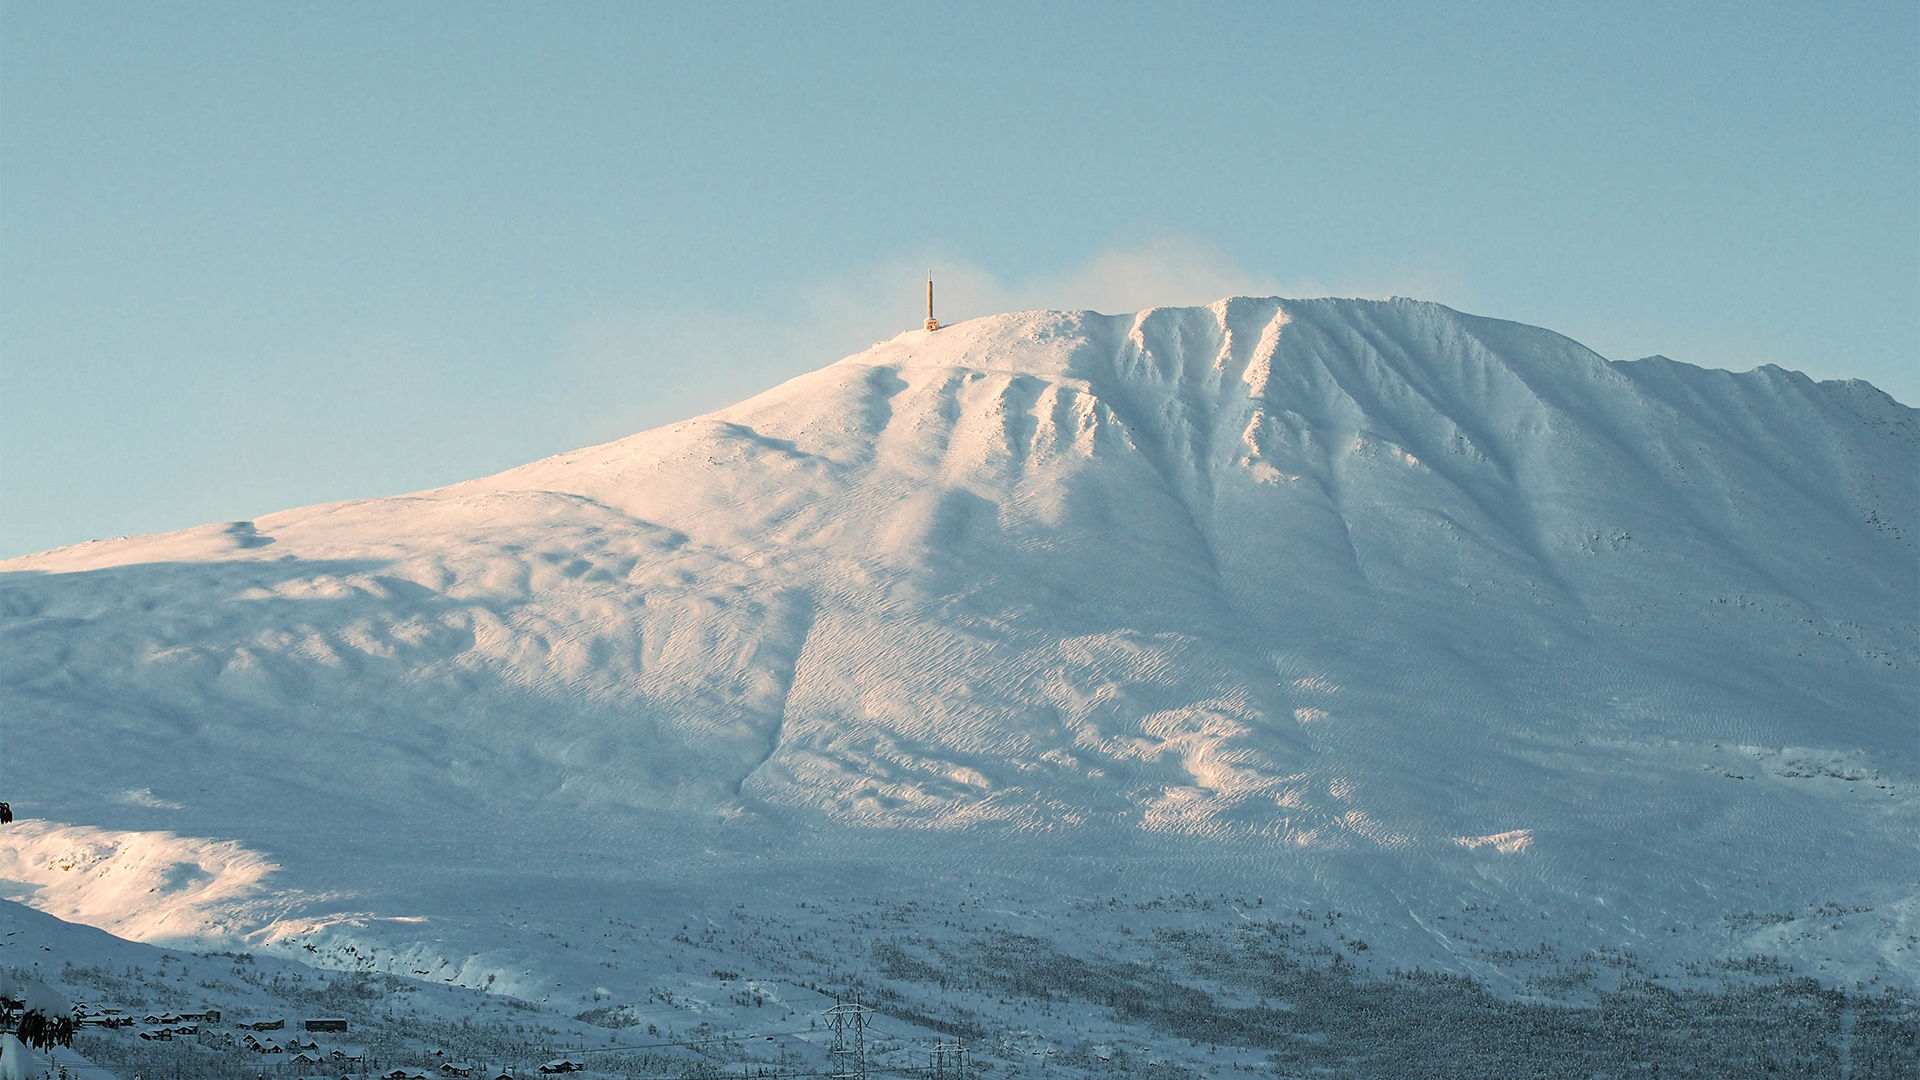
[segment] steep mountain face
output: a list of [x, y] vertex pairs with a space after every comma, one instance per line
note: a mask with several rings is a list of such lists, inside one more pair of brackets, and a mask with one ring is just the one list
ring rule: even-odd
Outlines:
[[[94, 828], [229, 837], [269, 855], [307, 899], [219, 909], [230, 930], [332, 915], [322, 890], [347, 890], [380, 915], [383, 887], [536, 861], [555, 844], [651, 881], [686, 872], [678, 843], [852, 858], [880, 834], [989, 846], [1011, 859], [1117, 850], [1390, 898], [1383, 906], [1415, 914], [1489, 888], [1612, 930], [1660, 915], [1695, 921], [1773, 898], [1783, 911], [1843, 898], [1882, 912], [1863, 939], [1888, 949], [1910, 919], [1920, 801], [1915, 663], [1920, 662], [1920, 431], [1915, 412], [1863, 383], [1818, 383], [1776, 368], [1735, 375], [1657, 359], [1611, 364], [1560, 335], [1417, 302], [1238, 300], [1129, 315], [1026, 313], [907, 333], [721, 412], [440, 490], [70, 548], [0, 564], [8, 788], [44, 817]], [[1911, 953], [1883, 960], [1913, 978]]]

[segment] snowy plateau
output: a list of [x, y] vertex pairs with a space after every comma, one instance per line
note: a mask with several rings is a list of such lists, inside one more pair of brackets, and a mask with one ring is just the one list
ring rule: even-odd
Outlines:
[[[0, 790], [18, 817], [0, 831], [0, 968], [130, 1015], [218, 1007], [225, 1019], [167, 1043], [104, 1030], [75, 1044], [100, 1075], [254, 1076], [264, 1059], [238, 1046], [236, 1020], [345, 1017], [366, 1076], [472, 1062], [475, 1077], [567, 1056], [590, 1076], [957, 1075], [959, 1041], [969, 1076], [1915, 1076], [1920, 963], [1920, 415], [1864, 382], [1819, 382], [1772, 366], [1739, 375], [1661, 359], [1614, 363], [1553, 332], [1412, 301], [1239, 299], [1125, 315], [1030, 311], [906, 333], [716, 413], [437, 490], [66, 548], [0, 563]], [[830, 1007], [862, 1001], [864, 1054], [833, 1054]]]

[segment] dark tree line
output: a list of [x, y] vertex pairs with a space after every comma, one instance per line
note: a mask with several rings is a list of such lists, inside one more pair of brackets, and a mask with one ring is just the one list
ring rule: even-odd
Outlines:
[[26, 1006], [25, 1000], [0, 997], [0, 1033], [12, 1033], [32, 1049], [45, 1050], [57, 1046], [71, 1048], [78, 1026], [70, 1015], [51, 1014], [39, 1008]]

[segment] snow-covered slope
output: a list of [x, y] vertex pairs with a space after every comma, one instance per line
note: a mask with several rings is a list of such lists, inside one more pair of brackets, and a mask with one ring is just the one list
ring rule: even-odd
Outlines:
[[[518, 970], [543, 947], [497, 930], [500, 895], [536, 889], [582, 911], [642, 894], [649, 909], [684, 911], [736, 874], [784, 884], [731, 896], [844, 895], [854, 866], [915, 867], [935, 887], [989, 873], [1007, 893], [1097, 892], [1119, 881], [1224, 881], [1365, 912], [1387, 957], [1475, 966], [1430, 916], [1483, 900], [1525, 910], [1508, 943], [1623, 944], [1690, 957], [1760, 950], [1913, 982], [1920, 802], [1920, 577], [1917, 413], [1863, 383], [1817, 383], [1774, 367], [1735, 375], [1656, 359], [1612, 364], [1554, 333], [1416, 302], [1238, 300], [1124, 316], [1036, 311], [907, 333], [721, 412], [440, 490], [69, 548], [2, 563], [5, 785], [18, 810], [81, 830], [98, 859], [60, 869], [47, 826], [13, 833], [15, 894], [64, 917], [165, 935], [355, 933], [484, 972]], [[179, 854], [151, 895], [174, 899], [160, 921], [99, 867], [125, 865], [127, 845]], [[231, 866], [246, 889], [208, 887]]]

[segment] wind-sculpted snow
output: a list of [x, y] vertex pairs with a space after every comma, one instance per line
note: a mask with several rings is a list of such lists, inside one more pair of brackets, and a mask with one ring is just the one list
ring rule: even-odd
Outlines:
[[1035, 882], [1061, 853], [1115, 852], [1351, 904], [1404, 926], [1386, 947], [1464, 956], [1423, 917], [1469, 897], [1501, 895], [1552, 923], [1513, 932], [1635, 942], [1688, 925], [1680, 952], [1742, 949], [1719, 922], [1727, 912], [1844, 902], [1882, 912], [1871, 928], [1785, 945], [1835, 969], [1920, 972], [1898, 941], [1916, 876], [1920, 441], [1915, 412], [1862, 383], [1818, 383], [1772, 367], [1737, 375], [1653, 359], [1612, 364], [1558, 334], [1415, 302], [1238, 300], [1124, 316], [1037, 311], [906, 333], [721, 412], [436, 491], [64, 549], [3, 564], [7, 781], [17, 804], [60, 822], [233, 838], [271, 857], [287, 890], [354, 892], [394, 917], [456, 910], [460, 881], [560, 861], [595, 880], [702, 881], [739, 859], [858, 860], [904, 837]]

